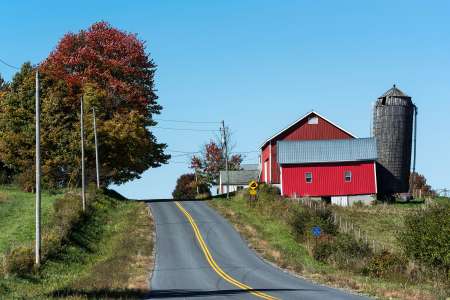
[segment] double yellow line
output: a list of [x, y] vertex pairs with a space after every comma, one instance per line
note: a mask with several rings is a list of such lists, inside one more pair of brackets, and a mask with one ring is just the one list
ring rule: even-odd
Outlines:
[[186, 217], [190, 223], [192, 227], [197, 240], [202, 250], [205, 257], [209, 264], [216, 273], [225, 280], [233, 285], [250, 293], [257, 297], [269, 300], [277, 300], [279, 299], [265, 293], [258, 291], [247, 285], [238, 281], [223, 271], [217, 264], [213, 258], [204, 240], [196, 223], [192, 217], [180, 203], [176, 201], [175, 203], [177, 206]]

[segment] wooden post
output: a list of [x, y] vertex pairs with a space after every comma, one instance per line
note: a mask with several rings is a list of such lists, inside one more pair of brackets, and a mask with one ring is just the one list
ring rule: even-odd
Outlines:
[[39, 85], [39, 76], [38, 71], [36, 71], [35, 104], [35, 169], [35, 182], [36, 186], [35, 205], [35, 265], [39, 268], [41, 261], [41, 197], [41, 173], [40, 150], [40, 108]]
[[81, 146], [81, 168], [82, 174], [81, 178], [82, 194], [82, 208], [84, 212], [86, 210], [85, 185], [85, 163], [84, 142], [84, 131], [83, 116], [84, 112], [83, 103], [83, 97], [81, 97], [80, 102], [80, 126]]

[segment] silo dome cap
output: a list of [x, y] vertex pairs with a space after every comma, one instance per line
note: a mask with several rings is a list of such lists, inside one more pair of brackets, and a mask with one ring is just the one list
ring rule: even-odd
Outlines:
[[387, 91], [381, 96], [378, 98], [393, 97], [406, 97], [411, 98], [399, 89], [397, 88], [395, 84], [394, 84], [392, 88]]

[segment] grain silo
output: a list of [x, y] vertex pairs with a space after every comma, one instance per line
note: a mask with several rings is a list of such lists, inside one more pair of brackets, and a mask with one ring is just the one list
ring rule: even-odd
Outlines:
[[410, 97], [405, 94], [394, 85], [391, 89], [378, 98], [374, 106], [373, 133], [377, 141], [378, 161], [377, 175], [378, 179], [378, 192], [382, 195], [389, 195], [395, 193], [409, 192], [409, 181], [411, 162], [412, 139], [413, 129], [413, 121], [416, 108], [412, 102]]

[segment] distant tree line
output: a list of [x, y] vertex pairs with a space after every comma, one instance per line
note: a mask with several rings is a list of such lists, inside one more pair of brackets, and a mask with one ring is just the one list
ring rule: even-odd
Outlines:
[[160, 113], [162, 108], [158, 103], [154, 88], [154, 77], [156, 66], [145, 50], [144, 42], [138, 39], [136, 35], [116, 29], [103, 21], [77, 33], [67, 33], [50, 54], [40, 65], [34, 66], [25, 62], [9, 83], [5, 82], [0, 76], [0, 183], [16, 181], [26, 190], [31, 190], [34, 184], [35, 130], [35, 74], [38, 69], [40, 74], [41, 116], [41, 133], [42, 169], [44, 184], [48, 188], [74, 187], [80, 185], [80, 100], [84, 97], [87, 168], [88, 179], [94, 180], [95, 170], [92, 117], [92, 108], [96, 111], [101, 167], [101, 183], [106, 186], [112, 183], [120, 184], [138, 178], [145, 170], [167, 163], [170, 156], [165, 154], [166, 145], [159, 142], [150, 130], [151, 126], [157, 125], [152, 116]]

